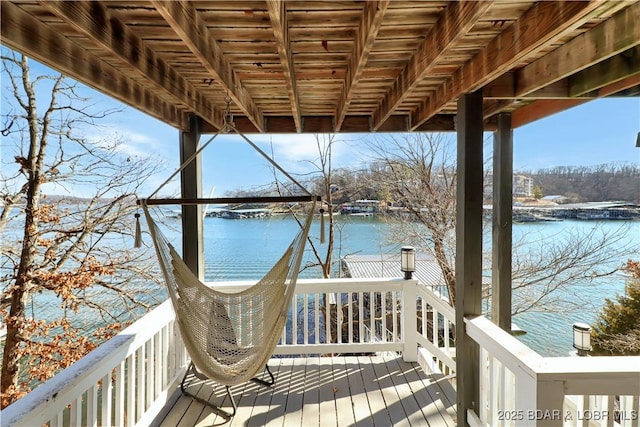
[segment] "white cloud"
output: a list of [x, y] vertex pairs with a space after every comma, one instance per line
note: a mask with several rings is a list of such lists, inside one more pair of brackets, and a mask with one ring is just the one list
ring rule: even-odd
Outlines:
[[[297, 173], [307, 172], [315, 168], [308, 163], [317, 163], [320, 157], [316, 135], [310, 134], [277, 134], [273, 135], [261, 135], [251, 136], [250, 138], [253, 142], [270, 155], [271, 151], [270, 145], [273, 145], [274, 158], [282, 167], [289, 171]], [[358, 156], [353, 145], [350, 142], [350, 138], [342, 135], [336, 135], [333, 143], [332, 150], [332, 166], [336, 167], [353, 165], [354, 158]], [[328, 142], [329, 135], [318, 135], [321, 147]]]
[[89, 134], [87, 138], [94, 146], [105, 148], [112, 147], [114, 143], [118, 142], [115, 150], [121, 154], [128, 157], [142, 157], [157, 156], [165, 160], [170, 157], [166, 150], [166, 144], [145, 134], [119, 126], [100, 126], [101, 132]]

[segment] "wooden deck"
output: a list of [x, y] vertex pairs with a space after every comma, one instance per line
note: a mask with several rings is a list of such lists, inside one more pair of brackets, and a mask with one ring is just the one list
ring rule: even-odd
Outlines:
[[[188, 397], [180, 395], [163, 419], [155, 424], [163, 427], [224, 425], [235, 426], [350, 426], [354, 425], [375, 426], [455, 426], [455, 392], [446, 378], [427, 376], [416, 363], [405, 363], [400, 356], [314, 357], [300, 358], [272, 359], [269, 364], [276, 378], [276, 384], [271, 388], [261, 387], [254, 383], [233, 387], [232, 391], [238, 404], [237, 414], [231, 421], [215, 414], [212, 409]], [[224, 387], [214, 384], [192, 383], [191, 391], [198, 390], [198, 396], [218, 403], [226, 396]], [[229, 406], [228, 400], [222, 404], [227, 410]]]

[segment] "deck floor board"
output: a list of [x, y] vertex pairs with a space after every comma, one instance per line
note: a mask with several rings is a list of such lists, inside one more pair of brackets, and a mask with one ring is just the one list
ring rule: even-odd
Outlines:
[[[359, 426], [436, 426], [449, 427], [455, 425], [455, 392], [444, 378], [425, 374], [416, 363], [403, 362], [400, 356], [386, 355], [382, 356], [354, 356], [291, 358], [271, 359], [269, 364], [276, 378], [276, 384], [272, 387], [262, 387], [252, 382], [230, 388], [238, 405], [236, 416], [230, 421], [218, 415], [210, 408], [185, 396], [179, 396], [163, 420], [156, 420], [154, 426], [209, 426], [214, 425], [237, 426]], [[208, 398], [217, 403], [221, 402], [226, 411], [231, 407], [224, 387], [211, 382], [203, 383], [195, 382], [193, 386], [199, 397]]]

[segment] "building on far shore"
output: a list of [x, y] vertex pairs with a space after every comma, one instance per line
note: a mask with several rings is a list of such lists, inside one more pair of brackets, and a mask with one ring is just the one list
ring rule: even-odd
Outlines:
[[[533, 189], [534, 187], [533, 180], [530, 176], [519, 174], [518, 175], [514, 174], [512, 184], [512, 194], [514, 198], [529, 198], [533, 197]], [[485, 198], [490, 200], [493, 196], [493, 185], [491, 185], [493, 178], [491, 171], [485, 178]]]

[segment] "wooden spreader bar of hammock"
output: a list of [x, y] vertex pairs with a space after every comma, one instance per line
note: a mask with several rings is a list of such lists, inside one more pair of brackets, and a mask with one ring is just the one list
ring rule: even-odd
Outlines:
[[147, 199], [139, 199], [137, 202], [138, 205], [145, 203], [149, 206], [156, 205], [190, 205], [213, 204], [229, 204], [274, 203], [297, 202], [322, 201], [321, 196], [311, 195], [305, 195], [303, 196], [272, 196], [250, 197], [232, 197], [210, 198], [169, 198]]

